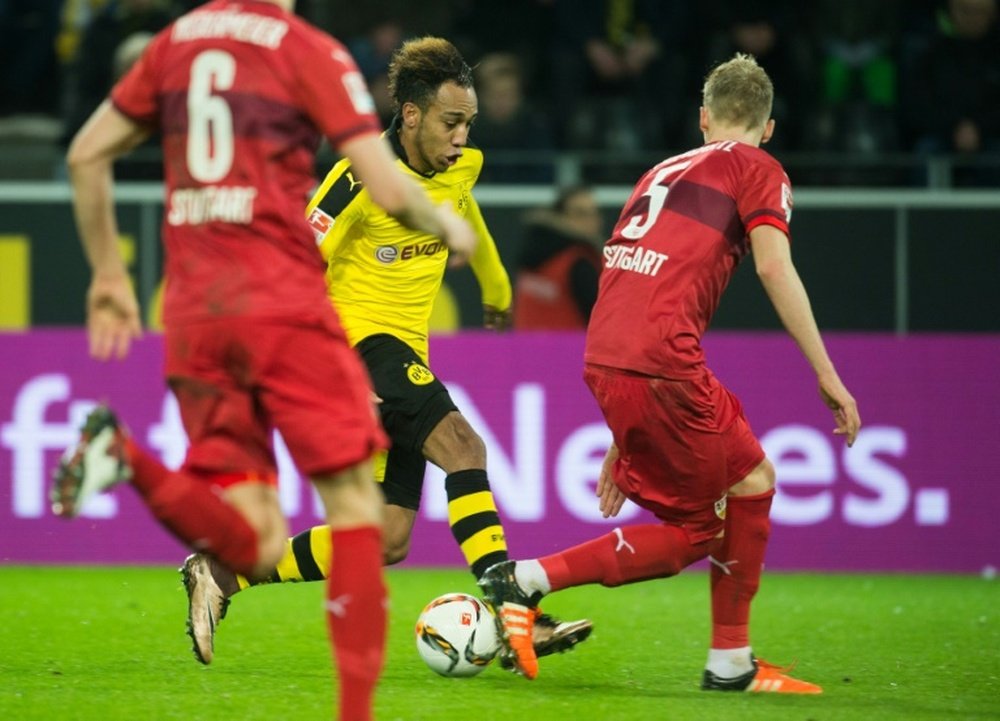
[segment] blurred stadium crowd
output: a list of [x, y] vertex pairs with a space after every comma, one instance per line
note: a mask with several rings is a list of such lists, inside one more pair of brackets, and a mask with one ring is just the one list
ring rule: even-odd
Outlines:
[[[407, 37], [432, 33], [450, 38], [476, 68], [480, 113], [472, 139], [489, 154], [485, 182], [552, 182], [557, 156], [597, 157], [588, 182], [618, 182], [606, 159], [658, 155], [700, 144], [695, 114], [702, 80], [711, 66], [739, 51], [754, 54], [775, 81], [778, 131], [769, 149], [796, 169], [806, 183], [932, 185], [927, 159], [948, 158], [954, 170], [944, 185], [1000, 186], [1000, 22], [995, 0], [628, 0], [299, 0], [297, 12], [347, 43], [371, 85], [385, 121], [392, 113], [386, 90], [386, 70], [392, 51]], [[152, 35], [178, 15], [202, 3], [195, 0], [0, 0], [0, 160], [4, 143], [41, 142], [64, 145]], [[849, 160], [810, 167], [809, 156]]]

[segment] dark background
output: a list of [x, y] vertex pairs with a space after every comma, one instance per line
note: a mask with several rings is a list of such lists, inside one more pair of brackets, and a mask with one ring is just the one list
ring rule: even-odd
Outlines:
[[[804, 207], [798, 203], [792, 225], [793, 258], [808, 289], [819, 325], [824, 329], [874, 331], [953, 331], [1000, 332], [1000, 242], [996, 236], [1000, 221], [1000, 208], [912, 208], [906, 211], [906, 315], [901, 329], [897, 315], [896, 259], [896, 208]], [[83, 299], [88, 275], [67, 202], [0, 202], [0, 235], [14, 233], [31, 237], [31, 325], [40, 326], [83, 324]], [[779, 323], [754, 274], [752, 259], [748, 259], [739, 269], [719, 309], [712, 327], [735, 329], [778, 329]], [[520, 247], [526, 207], [489, 205], [490, 190], [484, 188], [479, 194], [485, 217], [508, 269], [512, 269]], [[146, 239], [154, 257], [144, 257], [140, 204], [120, 203], [117, 215], [123, 232], [136, 240], [136, 261], [133, 268], [144, 309], [149, 308], [151, 291], [139, 268], [148, 261], [155, 264], [145, 277], [160, 278], [160, 252], [157, 238]], [[482, 322], [479, 289], [471, 270], [450, 271], [445, 279], [458, 301], [463, 327], [476, 327]], [[618, 208], [605, 207], [606, 228], [612, 225]], [[154, 208], [157, 225], [161, 211], [158, 202]]]

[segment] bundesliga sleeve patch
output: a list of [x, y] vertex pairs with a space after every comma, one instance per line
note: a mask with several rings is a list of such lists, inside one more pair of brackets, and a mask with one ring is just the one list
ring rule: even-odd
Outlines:
[[362, 76], [359, 72], [351, 72], [343, 75], [342, 80], [343, 84], [356, 112], [360, 115], [370, 114], [376, 112], [375, 104], [373, 99]]
[[335, 222], [333, 217], [332, 217], [317, 206], [308, 217], [308, 222], [313, 231], [317, 245], [320, 245], [327, 235]]

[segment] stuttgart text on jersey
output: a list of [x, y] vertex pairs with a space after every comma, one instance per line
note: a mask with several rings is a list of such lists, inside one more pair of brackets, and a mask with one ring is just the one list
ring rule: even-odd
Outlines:
[[171, 192], [167, 220], [171, 226], [192, 225], [200, 225], [206, 223], [219, 222], [243, 225], [249, 225], [254, 219], [254, 200], [257, 194], [257, 188], [240, 186], [209, 186], [201, 188], [178, 189]]
[[656, 276], [664, 262], [668, 259], [669, 255], [639, 246], [614, 245], [616, 246], [606, 246], [603, 251], [606, 269], [616, 269], [634, 272], [645, 275]]
[[[279, 48], [289, 29], [288, 23], [282, 19], [234, 9], [220, 11], [197, 11], [178, 19], [171, 32], [171, 43], [182, 43], [207, 39], [229, 39], [274, 50]], [[194, 225], [219, 222], [248, 226], [254, 220], [254, 203], [258, 189], [248, 186], [207, 185], [199, 188], [179, 188], [170, 193], [167, 221], [171, 226]], [[192, 87], [189, 92], [189, 111], [192, 97], [202, 102], [196, 105], [197, 117], [192, 123], [194, 136], [189, 139], [189, 157], [192, 142], [201, 138], [194, 130], [203, 127], [221, 112], [219, 103], [212, 94], [212, 89], [225, 90], [233, 86], [235, 67], [231, 59], [223, 53], [202, 53], [192, 67]], [[231, 162], [231, 153], [217, 151], [215, 161], [204, 168], [191, 168], [195, 179], [209, 182], [220, 179], [219, 167], [228, 170], [229, 163], [221, 161], [224, 155]]]

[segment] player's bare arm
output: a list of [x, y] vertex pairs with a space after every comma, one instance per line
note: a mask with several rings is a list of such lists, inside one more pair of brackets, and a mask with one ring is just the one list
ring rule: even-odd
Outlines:
[[69, 172], [74, 191], [74, 211], [85, 253], [92, 270], [92, 278], [87, 297], [87, 324], [91, 356], [101, 360], [126, 356], [132, 339], [140, 334], [139, 307], [118, 244], [118, 230], [113, 209], [112, 166], [114, 160], [141, 143], [148, 135], [148, 130], [117, 111], [109, 101], [105, 101], [94, 113], [72, 141], [67, 158]]
[[833, 412], [836, 424], [835, 434], [844, 436], [849, 446], [853, 444], [861, 424], [856, 402], [841, 380], [826, 350], [818, 329], [805, 288], [792, 262], [789, 240], [783, 231], [769, 225], [761, 225], [750, 232], [751, 244], [757, 274], [783, 325], [798, 345], [816, 374], [821, 398]]
[[447, 204], [433, 205], [422, 188], [402, 174], [395, 165], [395, 157], [387, 141], [373, 134], [366, 134], [347, 141], [339, 150], [351, 161], [352, 171], [370, 192], [373, 201], [406, 226], [441, 238], [452, 252], [450, 262], [453, 266], [466, 263], [475, 248], [477, 238], [469, 225], [455, 213]]

